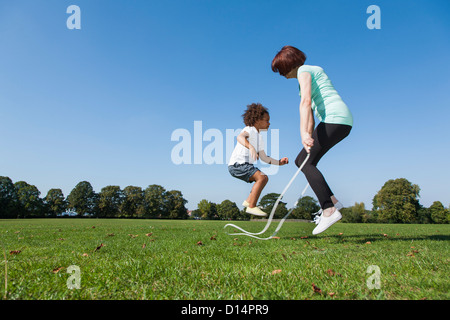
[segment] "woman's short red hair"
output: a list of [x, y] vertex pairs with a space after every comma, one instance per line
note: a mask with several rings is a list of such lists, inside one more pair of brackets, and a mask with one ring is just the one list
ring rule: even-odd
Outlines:
[[290, 46], [285, 46], [277, 53], [272, 62], [272, 68], [273, 72], [278, 72], [280, 75], [285, 76], [293, 69], [302, 65], [303, 65], [306, 59], [306, 55], [300, 50], [294, 47]]

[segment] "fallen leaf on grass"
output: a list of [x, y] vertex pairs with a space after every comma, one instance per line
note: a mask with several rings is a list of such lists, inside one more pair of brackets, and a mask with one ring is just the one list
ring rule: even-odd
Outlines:
[[415, 255], [413, 254], [418, 253], [420, 252], [417, 250], [412, 250], [411, 252], [406, 255], [408, 256], [415, 257]]
[[131, 238], [135, 238], [139, 236], [138, 235], [128, 234]]
[[216, 237], [216, 235], [212, 235], [214, 236], [211, 236], [210, 240], [217, 240]]
[[145, 242], [142, 246], [142, 249], [145, 249], [146, 245]]
[[[311, 246], [312, 246], [312, 248], [318, 251], [325, 251], [325, 249], [321, 249], [313, 245], [311, 245], [311, 243], [307, 240], [306, 239], [306, 243]], [[303, 246], [306, 247], [307, 247], [307, 245]]]
[[62, 267], [58, 267], [60, 268], [56, 268], [51, 271], [56, 274], [57, 273], [64, 268]]
[[83, 256], [84, 257], [88, 257], [89, 255], [87, 253], [83, 253], [82, 257]]
[[101, 247], [105, 246], [104, 245], [102, 242], [101, 245], [100, 245], [93, 251], [95, 252], [101, 249]]
[[370, 243], [372, 242], [368, 241], [364, 244], [372, 244]]
[[22, 252], [20, 251], [22, 250], [12, 250], [11, 252], [10, 250], [10, 255], [16, 255]]
[[335, 296], [335, 293], [334, 292], [330, 292], [327, 294], [331, 297]]
[[281, 238], [277, 236], [275, 236], [271, 238], [275, 239], [279, 239]]
[[282, 270], [280, 269], [275, 269], [277, 270], [273, 270], [271, 274], [274, 275], [282, 272]]
[[331, 269], [328, 269], [327, 272], [328, 275], [333, 276], [337, 275], [338, 276], [342, 277], [342, 276], [341, 274], [336, 272]]
[[113, 233], [111, 233], [107, 235], [108, 237], [115, 236], [115, 234]]
[[200, 241], [198, 241], [197, 244], [198, 245], [200, 246], [204, 244]]
[[314, 293], [318, 293], [322, 294], [322, 290], [313, 283], [312, 282], [312, 287], [314, 291]]
[[146, 236], [149, 237], [154, 233], [147, 233]]

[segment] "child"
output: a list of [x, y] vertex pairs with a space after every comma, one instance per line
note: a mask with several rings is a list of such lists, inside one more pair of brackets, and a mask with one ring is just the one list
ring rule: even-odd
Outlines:
[[260, 104], [253, 103], [247, 106], [247, 109], [243, 115], [243, 119], [246, 126], [242, 131], [237, 138], [238, 142], [231, 156], [228, 166], [229, 171], [232, 176], [250, 183], [255, 182], [255, 183], [248, 198], [242, 204], [246, 209], [247, 213], [259, 216], [266, 216], [267, 214], [260, 209], [256, 204], [261, 193], [268, 181], [268, 177], [252, 164], [259, 159], [269, 164], [280, 165], [284, 165], [288, 163], [288, 158], [284, 158], [276, 160], [266, 155], [264, 151], [264, 142], [260, 131], [265, 131], [269, 128], [269, 124], [270, 117], [267, 109]]

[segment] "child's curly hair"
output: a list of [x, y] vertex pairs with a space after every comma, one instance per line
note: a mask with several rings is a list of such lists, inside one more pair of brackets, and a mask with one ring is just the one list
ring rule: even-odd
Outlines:
[[248, 104], [246, 110], [242, 116], [244, 121], [245, 126], [254, 126], [254, 125], [258, 120], [262, 120], [264, 116], [264, 115], [269, 114], [268, 109], [263, 106], [259, 103], [253, 103], [249, 105]]

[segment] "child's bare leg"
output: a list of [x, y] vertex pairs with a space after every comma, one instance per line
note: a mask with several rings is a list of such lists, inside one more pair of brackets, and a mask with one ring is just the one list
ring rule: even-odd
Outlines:
[[[256, 184], [254, 184], [248, 197], [246, 200], [247, 203], [250, 203], [251, 200], [252, 194], [256, 188], [255, 187]], [[253, 181], [255, 180], [251, 180], [251, 179], [250, 177], [250, 181]]]
[[252, 208], [256, 207], [256, 204], [258, 200], [263, 189], [267, 183], [268, 181], [268, 177], [260, 171], [258, 171], [248, 180], [250, 181], [254, 181], [255, 183], [252, 188], [251, 192], [248, 198], [247, 199], [248, 204], [249, 202], [249, 207]]
[[254, 185], [253, 186], [249, 195], [247, 199], [246, 200], [246, 201], [248, 204], [251, 199], [251, 196], [253, 191]]

